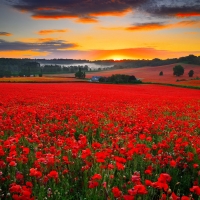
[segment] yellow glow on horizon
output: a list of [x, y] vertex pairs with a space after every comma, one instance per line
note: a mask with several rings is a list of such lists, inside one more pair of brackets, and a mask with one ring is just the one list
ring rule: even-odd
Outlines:
[[120, 58], [119, 58], [115, 58], [112, 60], [117, 61], [124, 60]]
[[132, 57], [120, 56], [116, 56], [114, 55], [110, 57], [107, 59], [111, 59], [115, 61], [119, 61], [129, 59], [135, 59], [135, 57], [130, 56]]

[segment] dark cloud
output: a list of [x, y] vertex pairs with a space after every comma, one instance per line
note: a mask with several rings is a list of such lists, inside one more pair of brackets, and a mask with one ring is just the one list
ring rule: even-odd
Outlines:
[[17, 42], [9, 42], [4, 40], [0, 40], [0, 51], [5, 51], [18, 50], [18, 51], [33, 50], [42, 52], [46, 51], [47, 52], [51, 52], [56, 51], [63, 50], [76, 47], [79, 45], [71, 43], [66, 43], [66, 41], [60, 40], [47, 40], [43, 39], [45, 40], [39, 40], [42, 42], [34, 43], [28, 43], [16, 41]]
[[6, 32], [0, 32], [0, 36], [11, 36], [13, 34]]
[[169, 1], [161, 0], [151, 0], [151, 4], [148, 4], [148, 6], [141, 7], [141, 9], [142, 9], [148, 13], [151, 14], [159, 16], [164, 16], [183, 17], [196, 17], [200, 16], [200, 1], [190, 0], [191, 1], [185, 0], [167, 0]]
[[200, 17], [200, 1], [194, 0], [146, 0], [83, 0], [15, 0], [11, 1], [11, 2], [7, 0], [7, 4], [8, 3], [15, 8], [21, 11], [31, 12], [33, 18], [38, 19], [58, 19], [67, 18], [76, 19], [77, 22], [89, 23], [98, 22], [97, 17], [109, 15], [116, 16], [124, 15], [128, 12], [133, 11], [143, 12], [147, 13], [151, 15], [175, 17]]
[[147, 2], [149, 0], [104, 0], [106, 1], [98, 0], [41, 0], [18, 0], [10, 3], [13, 7], [21, 11], [26, 11], [32, 13], [32, 17], [38, 19], [42, 18], [43, 19], [50, 19], [73, 18], [78, 18], [84, 22], [88, 21], [89, 22], [96, 22], [96, 17], [99, 16], [110, 15], [119, 16], [128, 12], [136, 8], [143, 3]]
[[192, 6], [173, 7], [169, 7], [163, 6], [158, 9], [151, 10], [150, 13], [157, 15], [173, 16], [180, 17], [193, 17], [200, 16], [200, 7]]

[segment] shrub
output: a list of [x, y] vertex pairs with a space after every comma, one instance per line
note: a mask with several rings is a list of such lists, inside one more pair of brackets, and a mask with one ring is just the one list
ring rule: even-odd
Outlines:
[[162, 70], [159, 74], [159, 76], [163, 76], [163, 72]]
[[99, 80], [99, 82], [103, 82], [116, 83], [116, 84], [121, 83], [142, 83], [142, 81], [141, 80], [137, 80], [135, 76], [134, 75], [128, 76], [130, 75], [120, 74], [114, 74], [110, 77], [101, 77]]
[[85, 76], [85, 72], [83, 72], [82, 73], [81, 68], [79, 68], [79, 71], [75, 73], [75, 77], [77, 78], [84, 79], [86, 75]]
[[193, 69], [192, 71], [191, 69], [188, 74], [190, 76], [188, 77], [193, 77], [194, 73]]
[[184, 73], [184, 68], [180, 65], [176, 65], [173, 69], [173, 75], [178, 76], [185, 74]]

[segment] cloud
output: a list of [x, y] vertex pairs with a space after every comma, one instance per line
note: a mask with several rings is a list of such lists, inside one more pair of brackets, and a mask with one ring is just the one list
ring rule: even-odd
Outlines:
[[37, 0], [14, 0], [6, 2], [19, 11], [31, 13], [33, 19], [41, 20], [39, 19], [46, 20], [71, 19], [79, 23], [94, 23], [98, 22], [98, 17], [103, 16], [116, 16], [120, 17], [129, 13], [140, 13], [142, 19], [147, 18], [150, 16], [158, 16], [164, 18], [169, 17], [173, 18], [177, 18], [200, 17], [200, 1], [196, 0], [191, 1], [185, 0], [147, 0], [108, 0], [104, 1], [100, 0], [51, 0], [47, 1]]
[[139, 0], [141, 1], [135, 0], [108, 0], [104, 1], [100, 0], [73, 0], [51, 0], [47, 1], [35, 0], [20, 0], [16, 1], [13, 1], [9, 4], [16, 9], [23, 12], [27, 12], [31, 13], [33, 19], [61, 19], [65, 18], [72, 19], [79, 19], [76, 21], [86, 23], [97, 22], [97, 19], [94, 17], [105, 16], [121, 16], [126, 14], [132, 11], [142, 4], [150, 0]]
[[99, 27], [100, 29], [105, 30], [111, 30], [115, 31], [118, 30], [135, 31], [150, 31], [163, 29], [170, 28], [186, 27], [190, 27], [194, 26], [196, 27], [200, 27], [200, 22], [195, 20], [184, 20], [186, 21], [181, 21], [173, 24], [169, 24], [160, 22], [140, 23], [132, 25], [132, 26], [125, 27], [121, 26], [115, 27]]
[[57, 33], [64, 33], [68, 31], [65, 29], [59, 29], [61, 30], [57, 29], [51, 29], [53, 30], [49, 29], [47, 30], [40, 30], [38, 33], [38, 34], [43, 35]]
[[77, 22], [82, 23], [95, 23], [99, 21], [95, 18], [93, 17], [85, 17], [83, 18], [79, 18], [75, 21]]
[[4, 40], [0, 40], [0, 51], [10, 51], [14, 50], [19, 51], [24, 51], [28, 50], [44, 52], [49, 52], [60, 51], [73, 48], [78, 46], [77, 44], [71, 43], [67, 43], [66, 41], [60, 40], [43, 39], [42, 41], [41, 38], [38, 42], [32, 43], [16, 41], [14, 42], [9, 42]]
[[35, 12], [32, 16], [33, 19], [47, 19], [47, 20], [51, 19], [55, 20], [67, 18], [71, 19], [78, 18], [78, 16], [76, 15], [72, 15], [63, 13], [55, 12], [45, 12], [47, 13], [43, 12]]
[[186, 6], [180, 7], [164, 7], [164, 6], [162, 7], [153, 14], [160, 15], [165, 15], [179, 17], [183, 18], [184, 17], [200, 17], [200, 9], [199, 7], [195, 8], [197, 7], [190, 7]]
[[13, 34], [6, 32], [0, 32], [0, 36], [11, 36]]
[[179, 0], [176, 1], [172, 0], [164, 1], [166, 0], [152, 0], [152, 3], [147, 6], [143, 8], [141, 8], [147, 12], [147, 13], [159, 16], [180, 17], [199, 17], [200, 15], [200, 2], [198, 1]]
[[155, 30], [162, 29], [169, 27], [169, 25], [162, 23], [140, 23], [142, 24], [138, 24], [128, 27], [126, 27], [125, 30], [132, 31], [141, 31], [146, 30], [144, 31], [149, 30], [147, 31], [151, 30]]

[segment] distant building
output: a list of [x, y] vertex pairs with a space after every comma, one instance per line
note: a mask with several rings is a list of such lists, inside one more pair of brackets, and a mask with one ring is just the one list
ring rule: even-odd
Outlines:
[[99, 78], [100, 80], [101, 76], [92, 76], [91, 80], [89, 81], [94, 82], [99, 82]]

